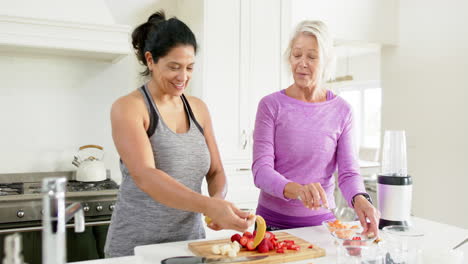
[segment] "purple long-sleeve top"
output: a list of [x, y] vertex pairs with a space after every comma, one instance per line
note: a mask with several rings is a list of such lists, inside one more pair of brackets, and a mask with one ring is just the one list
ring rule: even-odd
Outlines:
[[307, 208], [298, 200], [285, 198], [283, 192], [286, 184], [290, 182], [305, 184], [317, 182], [321, 184], [327, 195], [329, 206], [334, 209], [335, 205], [333, 194], [335, 185], [333, 174], [338, 168], [338, 184], [346, 201], [351, 205], [351, 200], [355, 194], [366, 192], [362, 178], [359, 173], [359, 167], [356, 152], [353, 143], [353, 117], [351, 107], [345, 100], [327, 90], [327, 101], [316, 103], [310, 103], [301, 101], [287, 96], [284, 90], [266, 96], [260, 101], [257, 112], [254, 133], [253, 160], [252, 168], [255, 185], [261, 189], [258, 205], [257, 212], [263, 215], [267, 223], [279, 223], [286, 219], [273, 219], [285, 216], [293, 217], [286, 220], [290, 222], [295, 217], [303, 221], [331, 214], [327, 209], [312, 210]]

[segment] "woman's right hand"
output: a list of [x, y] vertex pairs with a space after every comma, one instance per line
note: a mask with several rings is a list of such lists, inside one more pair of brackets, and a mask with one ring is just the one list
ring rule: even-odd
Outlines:
[[320, 183], [311, 183], [302, 185], [298, 183], [294, 182], [289, 182], [291, 183], [287, 183], [284, 189], [284, 197], [291, 199], [297, 199], [301, 200], [305, 207], [315, 210], [321, 208], [319, 207], [324, 207], [329, 208], [326, 194], [323, 188]]
[[242, 211], [236, 207], [230, 202], [217, 198], [211, 198], [212, 200], [208, 208], [208, 210], [205, 214], [211, 218], [211, 223], [207, 226], [214, 230], [229, 229], [236, 230], [240, 232], [246, 231], [249, 227], [253, 225], [256, 217], [248, 212]]

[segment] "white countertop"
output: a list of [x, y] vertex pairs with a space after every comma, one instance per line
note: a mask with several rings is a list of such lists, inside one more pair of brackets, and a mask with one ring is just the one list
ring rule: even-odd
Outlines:
[[[461, 228], [420, 218], [413, 217], [413, 225], [425, 233], [424, 239], [423, 248], [452, 248], [464, 239], [468, 237], [468, 230]], [[335, 263], [336, 254], [334, 244], [332, 238], [326, 229], [320, 225], [316, 227], [310, 227], [286, 230], [282, 230], [304, 239], [325, 249], [328, 256], [314, 259], [312, 263], [316, 264]], [[159, 244], [137, 247], [136, 252], [137, 255], [151, 255], [151, 263], [160, 263], [161, 260], [168, 257], [188, 255], [193, 255], [188, 248], [187, 244], [192, 241], [178, 242]], [[141, 256], [132, 256], [130, 257], [112, 258], [108, 259], [78, 262], [74, 262], [74, 264], [110, 264], [145, 263]], [[223, 230], [215, 233], [211, 233], [207, 239], [216, 239], [229, 238], [236, 231], [228, 230]], [[464, 252], [465, 262], [468, 258], [468, 243], [458, 249]], [[289, 263], [303, 264], [310, 263], [312, 260], [303, 260]]]

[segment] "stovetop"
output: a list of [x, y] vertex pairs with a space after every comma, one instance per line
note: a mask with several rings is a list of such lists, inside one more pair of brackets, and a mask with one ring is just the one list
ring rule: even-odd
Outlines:
[[0, 184], [0, 196], [15, 195], [23, 194], [23, 183], [2, 183], [4, 184]]
[[[96, 182], [90, 182], [68, 181], [67, 184], [67, 192], [88, 192], [92, 191], [94, 192], [98, 191], [115, 190], [119, 190], [119, 185], [113, 181], [109, 179], [105, 180]], [[27, 182], [23, 183], [4, 183], [0, 184], [0, 196], [20, 195], [35, 194], [40, 194], [42, 186], [41, 187], [41, 182]]]
[[13, 174], [0, 174], [0, 233], [11, 228], [36, 227], [41, 225], [42, 213], [42, 200], [44, 195], [42, 192], [42, 179], [49, 177], [65, 177], [67, 181], [65, 196], [66, 206], [76, 202], [82, 205], [86, 223], [90, 223], [104, 221], [110, 221], [117, 197], [119, 185], [108, 177], [106, 180], [95, 182], [84, 182], [76, 181], [74, 175], [74, 171], [68, 172], [31, 173]]

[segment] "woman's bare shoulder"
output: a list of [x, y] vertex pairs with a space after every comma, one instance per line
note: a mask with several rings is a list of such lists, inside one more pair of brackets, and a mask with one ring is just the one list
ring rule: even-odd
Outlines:
[[194, 112], [197, 110], [201, 111], [202, 112], [208, 112], [208, 108], [206, 104], [200, 98], [193, 96], [189, 96], [185, 95], [191, 107]]
[[207, 105], [200, 98], [193, 96], [189, 96], [185, 95], [191, 107], [197, 121], [203, 125], [207, 119], [208, 121], [209, 119], [209, 113]]
[[142, 95], [138, 91], [134, 91], [130, 93], [119, 98], [114, 102], [112, 106], [111, 113], [113, 116], [116, 115], [126, 115], [131, 114], [133, 115], [139, 113], [144, 113], [145, 107], [145, 106]]

